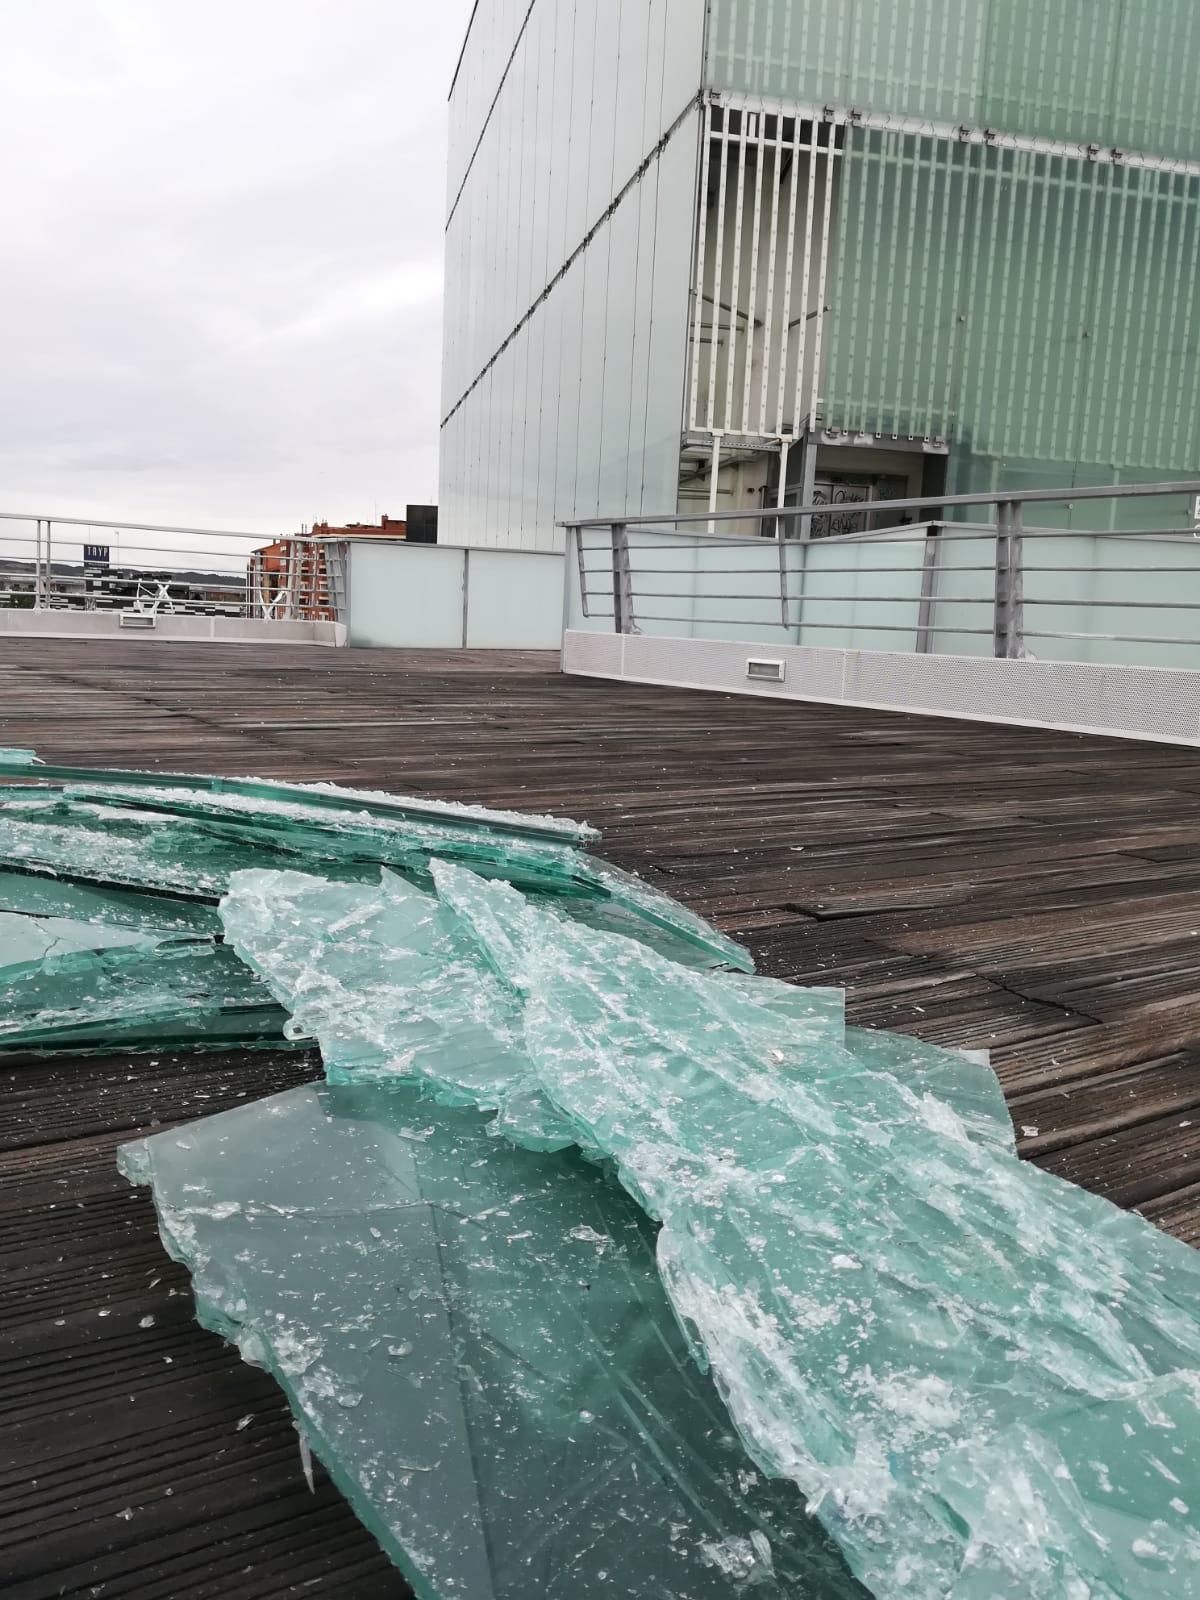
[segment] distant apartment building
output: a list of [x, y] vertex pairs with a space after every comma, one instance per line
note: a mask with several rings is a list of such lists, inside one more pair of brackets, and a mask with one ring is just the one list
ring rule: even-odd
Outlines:
[[438, 506], [423, 504], [408, 504], [405, 519], [394, 519], [384, 512], [378, 524], [351, 523], [337, 526], [318, 520], [299, 534], [277, 539], [251, 552], [247, 565], [247, 586], [255, 614], [268, 617], [288, 615], [310, 620], [335, 620], [337, 615], [337, 577], [330, 551], [332, 542], [375, 538], [417, 544], [436, 544], [438, 535]]
[[[442, 542], [555, 548], [557, 518], [830, 502], [825, 532], [869, 526], [871, 500], [1010, 487], [1143, 481], [1200, 473], [1200, 5], [1188, 0], [624, 0], [477, 0], [451, 90], [440, 496]], [[1130, 501], [1120, 515], [1164, 519]]]

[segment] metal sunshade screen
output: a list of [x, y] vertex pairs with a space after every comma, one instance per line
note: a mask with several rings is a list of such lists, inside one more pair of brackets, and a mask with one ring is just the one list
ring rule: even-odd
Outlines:
[[829, 360], [822, 416], [828, 425], [887, 434], [950, 437], [976, 455], [1175, 469], [1194, 464], [1200, 444], [1200, 393], [1193, 314], [1200, 309], [1200, 180], [1192, 176], [857, 128], [848, 133], [842, 163], [838, 234], [830, 274]]
[[702, 147], [690, 356], [688, 428], [763, 438], [799, 432], [817, 408], [835, 195], [835, 170], [841, 154], [842, 130], [831, 124], [781, 113], [708, 104]]
[[1200, 6], [1189, 0], [937, 0], [712, 0], [705, 81], [717, 89], [932, 119], [1169, 155], [1192, 156], [1200, 145], [1200, 99], [1194, 89], [1194, 64], [1200, 54]]

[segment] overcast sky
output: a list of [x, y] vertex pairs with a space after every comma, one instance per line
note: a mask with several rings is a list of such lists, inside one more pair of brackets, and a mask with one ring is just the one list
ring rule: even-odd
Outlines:
[[436, 497], [446, 96], [471, 0], [0, 0], [0, 509], [288, 531], [313, 520], [369, 520]]

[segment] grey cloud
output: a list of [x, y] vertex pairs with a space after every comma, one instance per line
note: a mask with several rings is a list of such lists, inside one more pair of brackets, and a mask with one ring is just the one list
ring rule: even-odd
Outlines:
[[409, 0], [8, 0], [0, 9], [0, 182], [6, 226], [0, 231], [0, 504], [103, 516], [285, 528], [322, 516], [345, 520], [435, 497], [446, 93], [470, 0], [432, 7]]

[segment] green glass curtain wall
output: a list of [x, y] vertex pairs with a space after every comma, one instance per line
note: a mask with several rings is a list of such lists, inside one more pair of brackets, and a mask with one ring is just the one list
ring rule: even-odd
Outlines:
[[1200, 149], [1200, 99], [1195, 92], [1194, 65], [1200, 54], [1200, 8], [1191, 0], [1040, 0], [711, 0], [705, 80], [710, 87], [864, 110], [928, 118], [1177, 157], [1194, 157]]
[[882, 434], [948, 437], [954, 444], [956, 488], [989, 488], [1007, 482], [1056, 482], [1112, 482], [1187, 474], [1200, 463], [1200, 387], [1197, 376], [1200, 257], [1200, 179], [1182, 174], [859, 128], [847, 133], [830, 295], [829, 355], [822, 411], [827, 425]]

